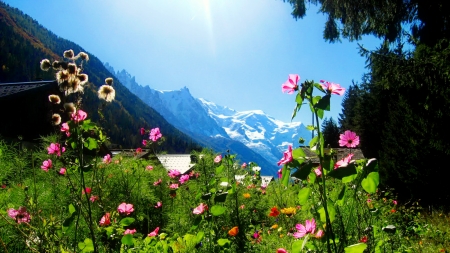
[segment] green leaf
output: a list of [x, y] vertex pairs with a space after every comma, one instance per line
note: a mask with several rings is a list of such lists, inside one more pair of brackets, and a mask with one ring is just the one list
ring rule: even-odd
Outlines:
[[282, 175], [281, 182], [283, 186], [287, 187], [289, 183], [290, 174], [290, 170], [287, 167], [287, 165], [284, 165], [282, 169]]
[[216, 178], [215, 180], [214, 178], [210, 180], [209, 185], [211, 186], [216, 184]]
[[328, 111], [330, 111], [330, 98], [331, 96], [327, 94], [328, 95], [323, 96], [316, 105], [316, 108]]
[[311, 131], [316, 129], [317, 128], [312, 125], [308, 125], [306, 126], [307, 130]]
[[225, 213], [226, 209], [226, 207], [217, 205], [215, 205], [211, 207], [211, 213], [215, 216], [219, 216]]
[[223, 247], [228, 246], [229, 246], [230, 242], [230, 240], [226, 239], [219, 239], [217, 242], [219, 246]]
[[306, 188], [301, 189], [298, 194], [298, 197], [300, 205], [305, 205], [307, 202], [309, 198], [310, 194], [312, 190], [312, 189], [308, 187], [304, 187]]
[[94, 250], [94, 246], [92, 240], [88, 238], [87, 238], [82, 242], [78, 243], [78, 246], [81, 251], [82, 249], [82, 252], [93, 252]]
[[302, 251], [302, 247], [303, 241], [297, 240], [293, 242], [292, 245], [292, 251], [290, 252], [295, 253], [300, 253]]
[[225, 202], [226, 198], [228, 194], [229, 193], [225, 192], [220, 194], [219, 195], [218, 193], [214, 199], [215, 202], [218, 203]]
[[84, 120], [82, 125], [82, 129], [85, 131], [87, 131], [95, 129], [96, 126], [95, 123], [94, 123], [89, 120]]
[[223, 164], [222, 164], [216, 168], [216, 174], [219, 174], [223, 172], [225, 167], [224, 168]]
[[344, 203], [345, 198], [345, 194], [347, 187], [344, 185], [337, 198], [337, 199], [336, 203], [340, 206], [342, 206]]
[[345, 248], [344, 249], [345, 253], [363, 253], [363, 251], [367, 248], [367, 244], [363, 243], [359, 243], [357, 244], [351, 245]]
[[362, 180], [361, 184], [364, 190], [369, 193], [375, 193], [379, 183], [379, 173], [377, 172], [372, 172], [368, 174], [367, 177]]
[[73, 227], [74, 221], [75, 216], [73, 215], [72, 214], [69, 218], [65, 219], [62, 225], [62, 229], [63, 233], [66, 233], [67, 232]]
[[211, 193], [208, 193], [201, 195], [201, 197], [203, 200], [207, 200], [211, 198], [212, 194]]
[[[333, 222], [335, 218], [336, 212], [334, 205], [329, 199], [327, 202], [327, 208], [330, 220], [330, 222]], [[324, 207], [322, 206], [318, 211], [320, 215], [320, 218], [322, 222], [326, 222], [326, 215]]]
[[314, 184], [317, 177], [315, 173], [316, 172], [311, 172], [308, 177], [309, 177], [309, 182], [310, 184]]
[[135, 220], [135, 219], [131, 217], [127, 217], [125, 218], [120, 221], [120, 225], [123, 227], [131, 225]]
[[316, 83], [314, 83], [314, 87], [315, 87], [319, 90], [325, 93], [326, 93], [326, 92], [320, 84]]
[[342, 183], [347, 183], [352, 182], [355, 178], [356, 180], [357, 174], [353, 174], [355, 175], [352, 175], [345, 177], [342, 178]]
[[311, 148], [315, 146], [318, 141], [318, 136], [316, 136], [312, 139], [311, 140], [309, 144], [310, 149]]
[[70, 204], [68, 207], [69, 213], [71, 215], [76, 212], [76, 208], [72, 205], [74, 204]]
[[98, 148], [97, 140], [95, 138], [89, 137], [88, 137], [84, 143], [84, 145], [87, 149], [92, 150]]
[[133, 235], [131, 234], [126, 234], [128, 235], [124, 235], [121, 240], [122, 244], [130, 246], [133, 246], [134, 245], [133, 240]]
[[296, 159], [306, 157], [306, 156], [302, 148], [297, 148], [292, 151], [293, 159]]
[[303, 99], [300, 93], [297, 93], [295, 101], [297, 104], [298, 109], [299, 111], [301, 107], [303, 102]]
[[347, 177], [352, 175], [357, 174], [357, 172], [354, 164], [351, 164], [345, 167], [342, 167], [335, 169], [328, 173], [328, 176], [339, 179], [344, 179], [342, 178]]
[[323, 119], [324, 114], [324, 110], [320, 109], [317, 109], [317, 114], [320, 119]]
[[203, 238], [205, 234], [203, 231], [201, 231], [197, 233], [195, 240], [195, 244], [196, 244], [200, 243]]
[[200, 224], [202, 220], [202, 216], [197, 216], [194, 221], [194, 223], [192, 227], [191, 226], [191, 230], [193, 230], [197, 229], [198, 225]]
[[306, 180], [308, 176], [311, 172], [312, 167], [313, 169], [313, 165], [310, 161], [309, 163], [304, 164], [299, 167], [292, 175], [292, 177], [294, 177], [298, 178], [302, 180]]

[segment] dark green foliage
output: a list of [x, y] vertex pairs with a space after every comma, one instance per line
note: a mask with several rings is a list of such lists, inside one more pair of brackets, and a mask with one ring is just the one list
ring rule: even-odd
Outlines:
[[331, 117], [330, 119], [325, 118], [322, 123], [322, 132], [324, 139], [324, 143], [325, 147], [338, 148], [339, 146], [339, 137], [340, 133], [339, 132], [339, 128], [337, 125], [336, 121]]
[[[105, 68], [99, 59], [91, 54], [90, 59], [84, 66], [84, 71], [89, 77], [89, 83], [84, 92], [82, 108], [88, 113], [88, 117], [102, 126], [113, 144], [118, 144], [124, 148], [136, 148], [141, 146], [142, 137], [138, 134], [141, 127], [150, 128], [159, 127], [166, 139], [161, 148], [170, 153], [186, 153], [191, 150], [200, 148], [193, 140], [172, 126], [158, 113], [147, 105], [134, 95], [119, 82], [115, 80], [113, 85], [116, 92], [116, 100], [111, 103], [104, 104], [97, 98], [97, 90], [104, 82], [105, 78], [112, 76]], [[76, 55], [84, 49], [74, 43], [61, 38], [47, 30], [30, 17], [25, 15], [20, 11], [0, 2], [0, 30], [2, 35], [0, 39], [0, 82], [8, 82], [31, 81], [43, 79], [54, 80], [54, 71], [45, 72], [40, 69], [39, 62], [46, 57], [51, 60], [62, 60], [62, 54], [65, 50], [73, 49]], [[98, 112], [99, 108], [105, 117], [101, 118]], [[49, 134], [46, 132], [41, 135]]]

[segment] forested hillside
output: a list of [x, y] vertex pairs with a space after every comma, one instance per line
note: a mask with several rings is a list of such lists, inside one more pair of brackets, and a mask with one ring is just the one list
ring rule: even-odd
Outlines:
[[[201, 148], [192, 139], [173, 127], [159, 114], [126, 89], [118, 80], [114, 80], [114, 87], [116, 91], [116, 100], [104, 107], [102, 112], [106, 119], [100, 122], [98, 108], [101, 104], [96, 93], [98, 89], [104, 82], [105, 78], [112, 76], [105, 68], [99, 59], [89, 52], [90, 59], [84, 66], [84, 71], [89, 77], [89, 84], [86, 88], [83, 100], [83, 107], [94, 121], [98, 121], [106, 131], [112, 143], [120, 145], [125, 148], [135, 148], [140, 146], [142, 139], [139, 133], [139, 128], [159, 127], [166, 138], [166, 141], [161, 148], [169, 152], [185, 153], [191, 150]], [[54, 71], [44, 72], [39, 68], [39, 62], [45, 58], [52, 60], [62, 60], [62, 54], [65, 50], [72, 49], [77, 53], [85, 50], [80, 46], [72, 42], [59, 37], [43, 27], [30, 17], [18, 10], [0, 2], [0, 82], [17, 82], [41, 80], [55, 80]]]

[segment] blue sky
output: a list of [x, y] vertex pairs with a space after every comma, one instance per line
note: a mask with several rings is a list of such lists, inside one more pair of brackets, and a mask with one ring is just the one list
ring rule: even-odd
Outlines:
[[[224, 105], [239, 111], [258, 109], [275, 118], [288, 122], [291, 117], [295, 96], [281, 93], [281, 84], [287, 80], [288, 74], [300, 74], [301, 81], [325, 79], [348, 87], [353, 80], [359, 82], [365, 71], [365, 59], [359, 55], [356, 43], [345, 40], [341, 43], [331, 44], [324, 41], [322, 35], [326, 17], [317, 13], [318, 7], [308, 4], [307, 16], [297, 21], [291, 16], [292, 6], [279, 0], [94, 0], [62, 1], [46, 0], [2, 0], [8, 4], [21, 10], [60, 37], [73, 41], [83, 47], [87, 52], [96, 56], [103, 62], [107, 62], [117, 70], [125, 69], [134, 76], [139, 84], [160, 90], [176, 90], [187, 86], [194, 97], [203, 98], [220, 105]], [[341, 111], [341, 97], [333, 96], [331, 111], [324, 115], [336, 119]], [[374, 37], [365, 37], [360, 43], [369, 49], [375, 49], [380, 43]], [[305, 107], [294, 120], [310, 124], [311, 112]]]

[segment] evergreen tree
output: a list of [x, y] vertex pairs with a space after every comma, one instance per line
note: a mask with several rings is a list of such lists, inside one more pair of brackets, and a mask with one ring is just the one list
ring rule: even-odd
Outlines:
[[339, 128], [335, 120], [331, 117], [329, 120], [325, 118], [322, 123], [322, 132], [324, 139], [324, 143], [325, 147], [338, 148], [339, 146], [339, 138], [340, 134], [339, 132]]

